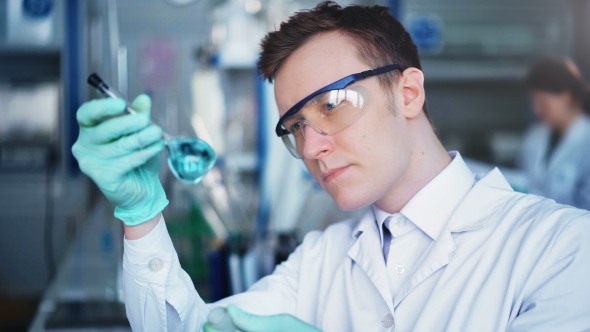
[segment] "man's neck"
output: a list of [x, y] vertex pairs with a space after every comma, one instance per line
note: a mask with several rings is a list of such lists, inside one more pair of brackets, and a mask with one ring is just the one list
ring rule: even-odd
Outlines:
[[429, 125], [421, 128], [415, 138], [415, 143], [410, 152], [410, 160], [404, 176], [400, 178], [399, 182], [382, 198], [374, 203], [378, 208], [389, 213], [398, 213], [414, 195], [433, 179], [445, 168], [449, 165], [452, 159], [432, 129]]

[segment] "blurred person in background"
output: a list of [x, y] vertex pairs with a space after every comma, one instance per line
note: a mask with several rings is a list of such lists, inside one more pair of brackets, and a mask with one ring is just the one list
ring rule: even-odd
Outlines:
[[558, 58], [543, 58], [533, 65], [526, 78], [526, 85], [529, 91], [534, 113], [541, 122], [530, 129], [525, 137], [521, 165], [529, 179], [529, 192], [552, 199], [559, 203], [569, 205], [588, 210], [590, 209], [590, 118], [584, 113], [590, 111], [590, 91], [581, 78], [578, 70], [573, 62]]
[[301, 159], [314, 178], [344, 211], [370, 207], [364, 217], [332, 224], [324, 231], [308, 232], [300, 246], [268, 276], [258, 281], [247, 291], [208, 306], [197, 293], [189, 276], [183, 271], [161, 213], [169, 202], [158, 178], [159, 152], [163, 149], [161, 128], [149, 124], [150, 99], [140, 95], [132, 105], [140, 114], [111, 117], [124, 112], [125, 102], [113, 99], [91, 101], [81, 106], [77, 114], [81, 135], [72, 150], [84, 172], [95, 181], [107, 198], [116, 206], [115, 216], [123, 221], [125, 233], [123, 267], [125, 302], [128, 320], [135, 331], [216, 331], [207, 319], [212, 306], [225, 306], [232, 322], [242, 331], [408, 331], [590, 331], [590, 264], [590, 212], [558, 204], [546, 198], [514, 192], [497, 168], [480, 178], [473, 175], [457, 151], [447, 152], [434, 132], [425, 104], [424, 78], [416, 46], [402, 24], [390, 14], [387, 7], [340, 6], [328, 1], [310, 10], [300, 11], [263, 39], [259, 67], [265, 78], [275, 82], [275, 97], [281, 117], [274, 130], [294, 156]]

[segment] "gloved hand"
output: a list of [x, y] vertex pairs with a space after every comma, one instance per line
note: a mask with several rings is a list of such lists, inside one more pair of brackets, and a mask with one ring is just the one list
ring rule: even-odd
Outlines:
[[[160, 161], [159, 153], [164, 147], [161, 128], [150, 123], [151, 101], [147, 95], [139, 95], [133, 103], [131, 107], [139, 113], [122, 115], [125, 109], [125, 102], [120, 99], [100, 99], [84, 103], [77, 111], [77, 119], [80, 126], [79, 138], [72, 147], [73, 154], [78, 161], [81, 170], [95, 182], [108, 200], [116, 206], [115, 216], [130, 226], [138, 225], [153, 218], [169, 204], [158, 176]], [[121, 115], [106, 120], [105, 119], [114, 115]]]
[[[235, 306], [229, 305], [226, 310], [235, 326], [240, 330], [246, 332], [322, 332], [319, 329], [300, 320], [289, 314], [283, 314], [268, 316], [264, 316], [254, 315], [243, 311]], [[209, 323], [206, 323], [203, 328], [205, 332], [225, 332], [214, 329]]]

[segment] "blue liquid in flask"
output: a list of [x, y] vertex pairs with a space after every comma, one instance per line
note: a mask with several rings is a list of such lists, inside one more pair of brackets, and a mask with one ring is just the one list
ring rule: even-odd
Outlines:
[[167, 160], [171, 170], [177, 179], [188, 184], [197, 184], [213, 166], [217, 157], [211, 147], [203, 141], [197, 138], [188, 138], [180, 137], [165, 142], [167, 151]]

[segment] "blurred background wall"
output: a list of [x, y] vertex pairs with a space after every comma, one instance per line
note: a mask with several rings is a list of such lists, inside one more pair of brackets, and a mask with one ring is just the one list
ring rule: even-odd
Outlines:
[[[119, 271], [122, 239], [120, 223], [112, 218], [112, 206], [105, 202], [93, 183], [80, 173], [70, 150], [79, 133], [74, 113], [83, 102], [99, 96], [84, 83], [90, 72], [98, 73], [131, 100], [142, 92], [153, 97], [153, 119], [169, 133], [195, 135], [210, 141], [220, 157], [215, 170], [198, 186], [187, 186], [176, 181], [164, 162], [160, 176], [171, 203], [164, 213], [182, 263], [202, 295], [211, 300], [242, 290], [287, 256], [306, 231], [324, 228], [331, 223], [363, 212], [346, 213], [339, 211], [297, 160], [292, 159], [272, 131], [278, 118], [271, 85], [261, 81], [255, 68], [259, 39], [296, 11], [316, 5], [320, 1], [304, 0], [29, 0], [0, 0], [0, 231], [0, 331], [45, 330], [45, 322], [66, 301], [120, 301]], [[534, 121], [522, 79], [533, 61], [548, 54], [574, 59], [586, 81], [590, 78], [590, 0], [357, 0], [345, 0], [339, 4], [387, 5], [404, 24], [419, 47], [425, 76], [428, 108], [441, 140], [449, 150], [459, 149], [466, 158], [506, 167], [514, 167], [521, 148], [523, 133]], [[231, 278], [214, 285], [213, 279], [228, 272]]]

